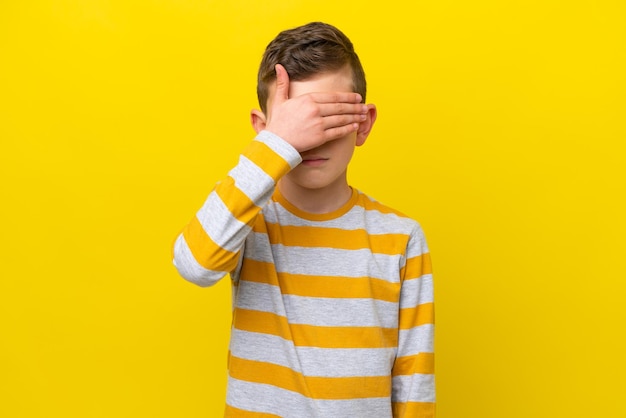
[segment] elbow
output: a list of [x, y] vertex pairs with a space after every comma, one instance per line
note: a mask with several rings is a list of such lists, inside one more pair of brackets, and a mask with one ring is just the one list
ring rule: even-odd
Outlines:
[[210, 287], [217, 283], [222, 278], [226, 275], [226, 273], [207, 270], [198, 265], [182, 263], [181, 261], [174, 258], [173, 263], [180, 276], [189, 282], [202, 287]]
[[175, 242], [173, 250], [173, 263], [180, 276], [181, 276], [186, 280], [201, 287], [209, 287], [215, 284], [228, 273], [225, 272], [210, 270], [204, 267], [196, 261], [181, 235]]

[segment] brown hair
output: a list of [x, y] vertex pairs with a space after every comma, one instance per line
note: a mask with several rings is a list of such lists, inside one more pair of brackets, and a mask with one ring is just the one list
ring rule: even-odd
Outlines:
[[366, 90], [365, 74], [359, 59], [349, 38], [335, 27], [325, 23], [314, 22], [281, 32], [267, 46], [262, 59], [258, 73], [257, 94], [262, 111], [265, 112], [269, 93], [269, 86], [276, 78], [275, 65], [280, 64], [284, 66], [291, 80], [302, 81], [324, 72], [336, 71], [347, 65], [351, 66], [353, 78], [353, 91], [359, 93], [365, 102]]

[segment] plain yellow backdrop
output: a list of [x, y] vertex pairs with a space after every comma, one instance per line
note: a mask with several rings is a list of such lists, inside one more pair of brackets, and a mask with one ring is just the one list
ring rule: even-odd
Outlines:
[[256, 106], [255, 75], [264, 46], [281, 30], [317, 19], [337, 25], [352, 38], [365, 67], [369, 84], [368, 101], [378, 104], [379, 119], [367, 143], [356, 152], [350, 174], [351, 184], [421, 221], [429, 240], [436, 272], [438, 418], [624, 417], [626, 259], [624, 205], [626, 177], [626, 17], [624, 1], [365, 1], [49, 0], [0, 2], [0, 176], [2, 184], [0, 270], [0, 417], [219, 417], [223, 409], [230, 302], [228, 279], [211, 289], [200, 289], [179, 278], [170, 263], [170, 243], [253, 136], [248, 110]]

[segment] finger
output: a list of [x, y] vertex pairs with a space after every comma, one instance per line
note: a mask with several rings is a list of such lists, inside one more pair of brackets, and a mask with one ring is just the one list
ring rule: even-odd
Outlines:
[[328, 116], [337, 115], [350, 114], [359, 115], [363, 115], [367, 114], [368, 110], [367, 106], [362, 104], [342, 103], [323, 103], [319, 105], [319, 109], [320, 115], [324, 117]]
[[276, 74], [276, 88], [274, 100], [276, 104], [284, 102], [288, 99], [289, 89], [289, 77], [287, 72], [285, 68], [280, 64], [276, 64], [275, 68]]
[[354, 132], [358, 131], [359, 125], [358, 123], [352, 123], [346, 125], [335, 127], [325, 130], [324, 135], [327, 142], [344, 137]]
[[355, 115], [357, 114], [350, 114], [346, 115], [334, 115], [323, 118], [323, 129], [327, 131], [336, 128], [344, 127], [355, 124], [359, 125], [358, 124], [366, 120], [366, 114]]

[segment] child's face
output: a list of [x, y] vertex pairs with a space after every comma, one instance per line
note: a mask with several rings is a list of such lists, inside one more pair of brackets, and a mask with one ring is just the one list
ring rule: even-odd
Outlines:
[[[298, 186], [306, 189], [339, 188], [345, 187], [347, 183], [346, 170], [354, 151], [354, 146], [363, 144], [364, 140], [357, 139], [357, 131], [346, 136], [326, 143], [316, 148], [300, 153], [303, 159], [302, 163], [286, 175], [281, 181], [291, 182], [293, 186]], [[300, 81], [290, 81], [289, 94], [290, 98], [314, 92], [353, 92], [352, 71], [348, 65], [337, 71], [321, 74], [311, 79]], [[273, 97], [273, 90], [275, 86], [270, 87], [270, 97]]]

